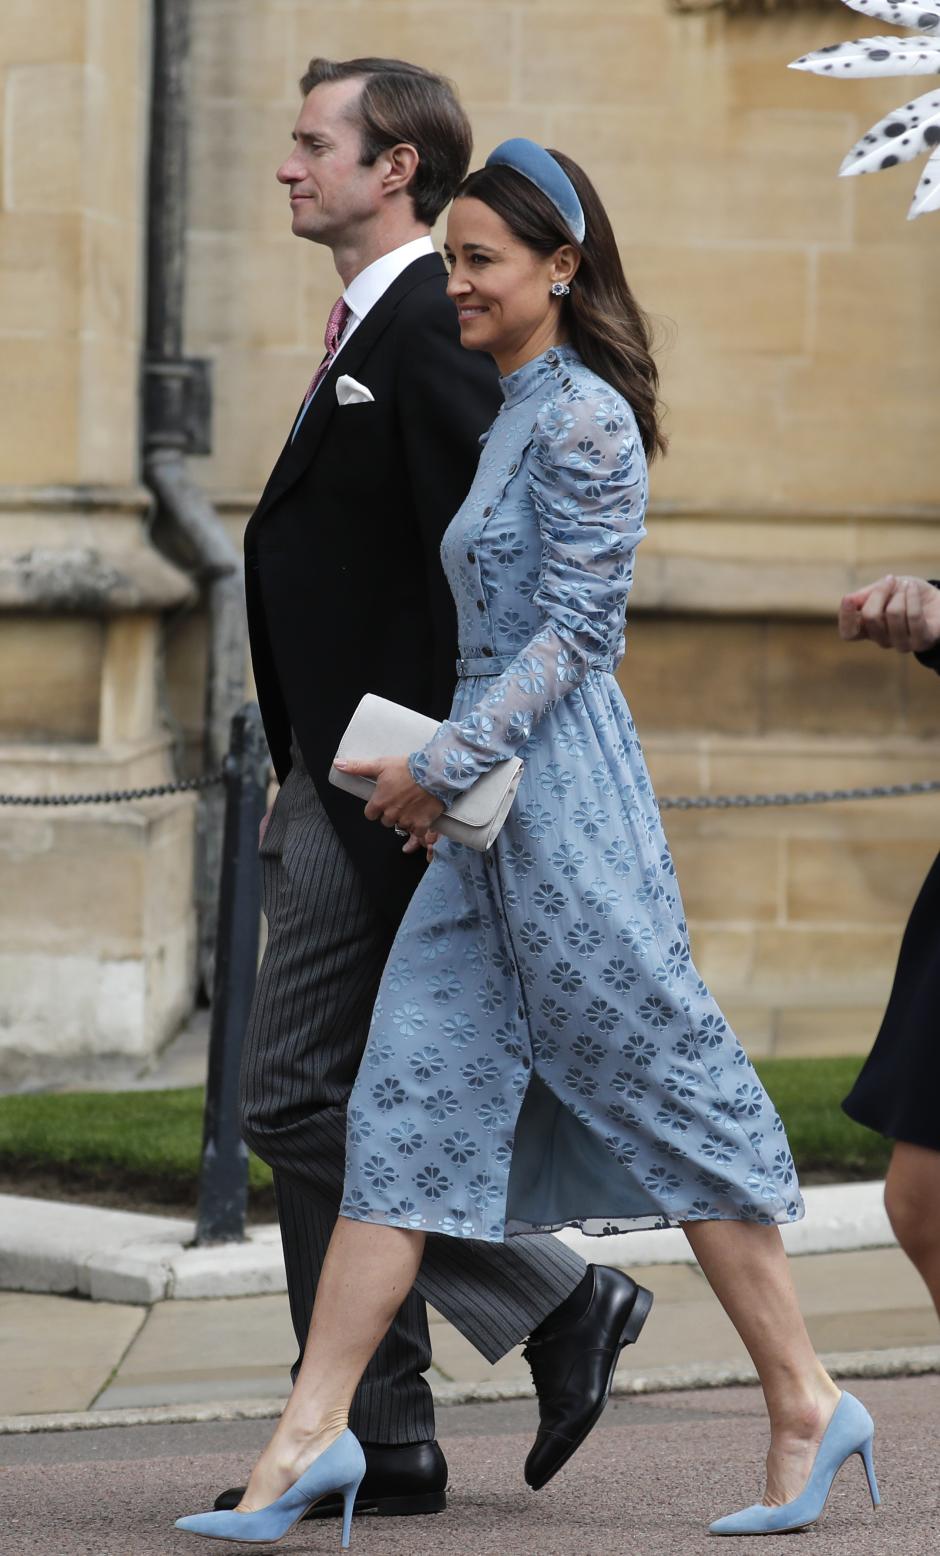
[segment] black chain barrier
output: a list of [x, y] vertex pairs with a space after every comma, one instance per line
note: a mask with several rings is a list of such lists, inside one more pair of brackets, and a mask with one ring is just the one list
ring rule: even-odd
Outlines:
[[[940, 779], [893, 785], [871, 786], [845, 789], [739, 794], [664, 796], [658, 798], [659, 809], [679, 811], [800, 806], [859, 800], [917, 796], [940, 791]], [[58, 794], [45, 796], [0, 794], [0, 806], [49, 807], [134, 801], [209, 788], [224, 782], [225, 772], [219, 771], [199, 777], [143, 788], [83, 794]]]
[[222, 783], [224, 779], [224, 772], [220, 770], [209, 774], [148, 787], [83, 794], [57, 794], [40, 796], [13, 794], [0, 794], [0, 806], [39, 807], [58, 807], [88, 804], [117, 803], [161, 797], [171, 794], [206, 789]]
[[696, 810], [779, 807], [821, 804], [855, 800], [906, 797], [940, 791], [940, 780], [926, 780], [912, 783], [843, 789], [728, 795], [709, 795], [662, 797], [658, 801], [660, 809], [685, 811]]

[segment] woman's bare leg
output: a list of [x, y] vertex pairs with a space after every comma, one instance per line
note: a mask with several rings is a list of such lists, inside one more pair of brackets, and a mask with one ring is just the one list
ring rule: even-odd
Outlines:
[[816, 1450], [834, 1409], [840, 1392], [817, 1359], [802, 1316], [778, 1227], [742, 1221], [700, 1221], [683, 1227], [696, 1259], [750, 1354], [759, 1376], [770, 1420], [771, 1440], [767, 1461], [766, 1504], [782, 1505], [800, 1494], [809, 1476]]
[[901, 1247], [924, 1280], [940, 1317], [940, 1151], [898, 1141], [894, 1146], [885, 1184], [885, 1206], [893, 1229]]
[[361, 1377], [416, 1278], [424, 1251], [425, 1233], [338, 1218], [322, 1268], [301, 1368], [274, 1434], [255, 1467], [238, 1510], [252, 1512], [275, 1501], [346, 1428], [349, 1408]]

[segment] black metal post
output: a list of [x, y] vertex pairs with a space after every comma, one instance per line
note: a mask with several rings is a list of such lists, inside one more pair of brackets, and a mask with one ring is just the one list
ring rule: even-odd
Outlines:
[[260, 914], [259, 824], [265, 812], [269, 759], [258, 706], [253, 703], [243, 706], [232, 720], [230, 749], [223, 766], [226, 796], [203, 1144], [195, 1243], [202, 1244], [242, 1240], [244, 1233], [247, 1198], [248, 1152], [239, 1130], [239, 1078], [240, 1052], [255, 984], [258, 955]]

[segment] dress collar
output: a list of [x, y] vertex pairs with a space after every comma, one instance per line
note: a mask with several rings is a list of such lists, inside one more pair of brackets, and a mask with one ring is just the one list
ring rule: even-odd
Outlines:
[[580, 360], [573, 346], [566, 344], [553, 347], [525, 363], [512, 373], [499, 379], [506, 407], [513, 406], [529, 396], [552, 376], [556, 375], [565, 367]]

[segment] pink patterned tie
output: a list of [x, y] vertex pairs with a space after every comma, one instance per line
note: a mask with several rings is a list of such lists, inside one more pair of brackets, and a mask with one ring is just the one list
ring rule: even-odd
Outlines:
[[306, 406], [334, 360], [351, 311], [342, 296], [334, 305], [329, 315], [324, 338], [326, 353], [310, 383], [303, 404]]

